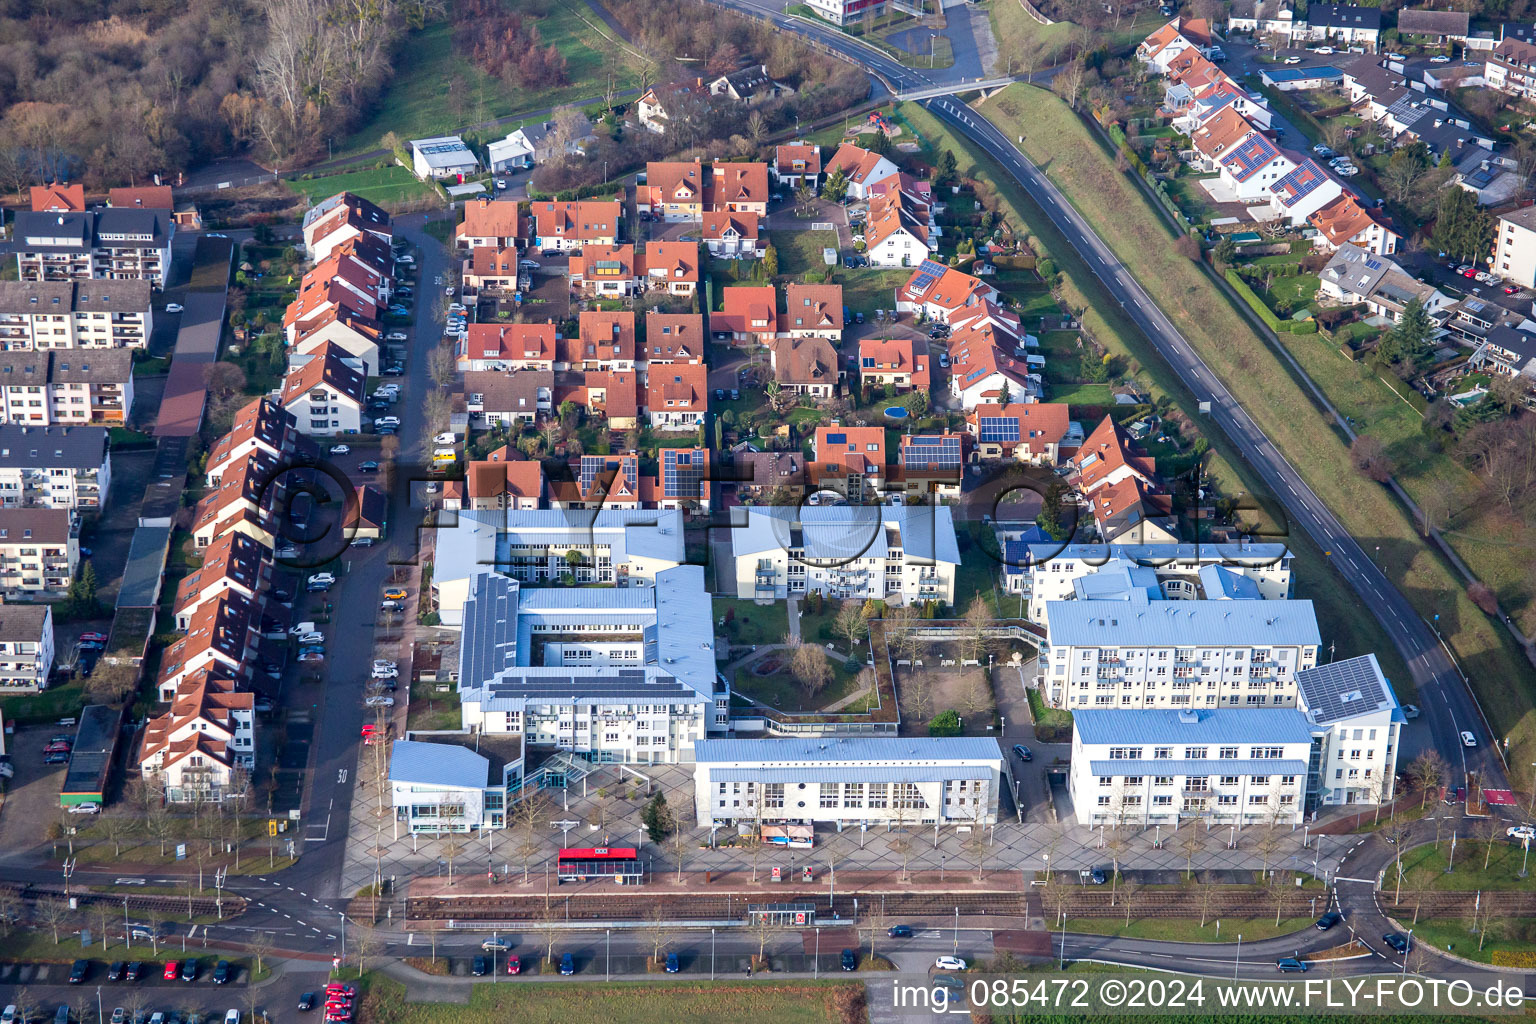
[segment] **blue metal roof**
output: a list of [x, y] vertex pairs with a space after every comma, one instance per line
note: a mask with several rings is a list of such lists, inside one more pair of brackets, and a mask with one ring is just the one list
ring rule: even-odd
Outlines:
[[843, 761], [886, 762], [909, 765], [921, 762], [954, 761], [1000, 761], [1003, 755], [997, 739], [975, 737], [933, 738], [826, 737], [801, 739], [718, 739], [697, 741], [694, 746], [696, 762], [754, 762], [784, 764]]
[[1223, 566], [1212, 563], [1200, 567], [1198, 574], [1208, 600], [1226, 599], [1237, 600], [1260, 599], [1261, 595], [1256, 582], [1248, 577]]
[[1181, 743], [1212, 744], [1291, 743], [1310, 743], [1312, 731], [1305, 715], [1294, 708], [1226, 708], [1193, 710], [1155, 709], [1090, 709], [1075, 710], [1074, 722], [1077, 738], [1085, 745]]
[[1052, 646], [1158, 646], [1211, 647], [1231, 645], [1320, 645], [1320, 637], [1311, 600], [1235, 601], [1160, 601], [1141, 608], [1114, 601], [1047, 601], [1046, 618]]
[[1233, 565], [1252, 567], [1270, 565], [1289, 557], [1288, 549], [1281, 543], [1256, 543], [1248, 542], [1226, 543], [1133, 544], [1121, 545], [1093, 544], [1062, 544], [1047, 542], [1034, 542], [1027, 545], [1030, 560], [1041, 563], [1054, 559], [1079, 559], [1103, 564], [1117, 558], [1155, 567], [1181, 561], [1214, 560]]
[[485, 789], [489, 784], [490, 761], [485, 757], [464, 747], [452, 744], [397, 740], [392, 745], [390, 764], [390, 780], [394, 782], [423, 785], [475, 789]]

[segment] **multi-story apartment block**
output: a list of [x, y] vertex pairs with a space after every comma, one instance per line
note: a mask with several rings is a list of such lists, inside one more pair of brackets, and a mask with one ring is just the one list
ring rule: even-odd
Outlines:
[[1247, 708], [1139, 710], [1085, 708], [1075, 713], [1069, 786], [1079, 825], [1176, 825], [1180, 820], [1195, 819], [1223, 825], [1296, 825], [1303, 820], [1313, 731], [1304, 713], [1288, 708], [1261, 710]]
[[38, 692], [47, 688], [55, 654], [52, 613], [50, 606], [30, 604], [0, 604], [0, 691], [8, 694]]
[[1309, 809], [1320, 805], [1389, 803], [1394, 796], [1400, 731], [1406, 719], [1388, 680], [1383, 676], [1374, 653], [1310, 668], [1298, 674], [1299, 707], [1312, 727], [1312, 748], [1309, 761], [1308, 786]]
[[246, 796], [236, 774], [255, 767], [254, 693], [235, 691], [235, 682], [214, 670], [204, 670], [186, 676], [170, 695], [171, 709], [147, 723], [138, 757], [142, 777], [162, 788], [167, 800], [174, 803], [218, 801]]
[[91, 422], [124, 423], [133, 400], [132, 354], [123, 348], [85, 351], [19, 351], [0, 353], [0, 421], [38, 426], [86, 424]]
[[306, 249], [311, 260], [318, 263], [330, 256], [333, 250], [350, 240], [364, 234], [371, 234], [387, 243], [393, 238], [390, 214], [371, 202], [346, 191], [330, 197], [307, 211], [302, 222], [302, 231]]
[[[1316, 665], [1320, 638], [1311, 600], [1160, 600], [1156, 577], [1140, 578], [1132, 572], [1122, 587], [1118, 580], [1112, 596], [1048, 602], [1044, 613], [1047, 636], [1040, 659], [1042, 692], [1052, 706], [1069, 708], [1276, 708], [1296, 705], [1297, 674]], [[1083, 579], [1097, 582], [1106, 577], [1101, 573]]]
[[729, 729], [729, 688], [716, 673], [712, 619], [697, 612], [709, 606], [702, 567], [685, 565], [658, 573], [652, 587], [602, 588], [526, 588], [507, 576], [485, 570], [472, 577], [464, 606], [458, 677], [463, 728], [490, 735], [517, 734], [526, 748], [555, 748], [598, 762], [673, 763], [692, 760], [695, 744], [711, 734], [722, 734]]
[[152, 330], [149, 283], [135, 280], [106, 282], [0, 282], [0, 348], [8, 350], [145, 348]]
[[960, 559], [951, 510], [948, 506], [838, 506], [776, 507], [756, 506], [732, 510], [736, 520], [731, 535], [737, 596], [743, 599], [772, 600], [816, 590], [835, 598], [877, 599], [901, 603], [934, 600], [953, 605], [955, 581]]
[[1536, 287], [1536, 206], [1526, 206], [1502, 214], [1497, 218], [1494, 255], [1491, 271], [1506, 280], [1524, 287]]
[[880, 825], [987, 825], [997, 822], [999, 792], [1008, 784], [1007, 765], [995, 738], [858, 738], [816, 739], [710, 739], [695, 745], [694, 794], [696, 822], [700, 828], [748, 825], [766, 840], [783, 834], [784, 826], [810, 827], [816, 823], [862, 829]]
[[[1246, 595], [1264, 600], [1289, 600], [1292, 595], [1292, 555], [1284, 544], [1241, 542], [1226, 544], [1129, 544], [1125, 545], [1029, 543], [1005, 551], [1006, 591], [1026, 597], [1029, 620], [1043, 624], [1050, 602], [1075, 600], [1080, 594], [1079, 580], [1107, 569], [1123, 572], [1128, 567], [1151, 572], [1164, 600], [1199, 600]], [[1248, 580], [1254, 589], [1250, 592], [1236, 579]]]
[[453, 525], [437, 528], [432, 593], [443, 623], [459, 625], [473, 576], [491, 569], [527, 584], [552, 585], [568, 577], [575, 583], [624, 587], [652, 585], [658, 574], [686, 563], [683, 516], [678, 510], [608, 510], [584, 513], [559, 510], [461, 510]]
[[291, 369], [283, 383], [282, 400], [284, 408], [291, 412], [300, 431], [311, 436], [340, 434], [359, 431], [365, 394], [365, 379], [363, 373], [347, 365], [345, 351], [334, 345], [327, 345], [322, 353], [316, 353], [304, 365]]
[[79, 558], [78, 522], [74, 514], [66, 509], [31, 508], [0, 508], [0, 589], [10, 596], [53, 597], [67, 595]]
[[0, 425], [0, 508], [96, 509], [105, 505], [111, 477], [107, 429], [102, 427], [35, 427], [13, 424]]
[[90, 281], [94, 279], [146, 281], [156, 288], [164, 288], [170, 261], [171, 238], [174, 232], [171, 210], [114, 207], [73, 212], [18, 212], [15, 222], [15, 246], [20, 280], [38, 282]]

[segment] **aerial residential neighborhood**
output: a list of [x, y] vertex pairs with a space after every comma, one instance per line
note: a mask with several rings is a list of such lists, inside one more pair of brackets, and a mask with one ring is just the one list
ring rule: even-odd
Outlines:
[[989, 1020], [1190, 1011], [1153, 994], [1178, 983], [1257, 1019], [1366, 1013], [1507, 1016], [1536, 953], [1536, 459], [1536, 5], [1303, 5], [1290, 0], [878, 2], [277, 0], [235, 9], [100, 2], [7, 10], [0, 90], [0, 881], [0, 1024], [279, 1024], [311, 1012], [328, 1024], [597, 1019], [866, 1024], [942, 1012]]

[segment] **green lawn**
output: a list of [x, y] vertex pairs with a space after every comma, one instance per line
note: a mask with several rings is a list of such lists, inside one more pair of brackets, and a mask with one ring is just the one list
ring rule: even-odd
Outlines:
[[1274, 278], [1271, 287], [1260, 294], [1275, 313], [1282, 318], [1287, 318], [1299, 310], [1312, 305], [1320, 285], [1319, 277], [1314, 274], [1300, 274]]
[[[511, 88], [482, 72], [452, 51], [450, 23], [441, 20], [413, 33], [402, 49], [409, 59], [397, 62], [397, 73], [371, 119], [345, 140], [339, 141], [333, 156], [342, 157], [377, 149], [382, 136], [393, 130], [402, 140], [462, 131], [471, 124], [602, 96], [607, 86], [605, 55], [613, 45], [577, 14], [582, 11], [593, 24], [602, 25], [584, 5], [551, 0], [547, 12], [535, 19], [544, 45], [553, 43], [567, 59], [567, 85], [532, 89]], [[626, 59], [617, 65], [616, 90], [635, 86], [633, 70]]]
[[1064, 402], [1074, 406], [1108, 406], [1112, 401], [1112, 390], [1109, 384], [1076, 383], [1053, 386], [1049, 398], [1052, 402]]
[[[727, 634], [733, 644], [756, 645], [780, 643], [788, 630], [786, 604], [781, 600], [763, 606], [748, 600], [717, 597], [712, 601], [716, 630]], [[730, 621], [722, 624], [730, 611]]]
[[1470, 920], [1421, 919], [1414, 927], [1414, 940], [1451, 952], [1457, 956], [1483, 963], [1516, 966], [1529, 963], [1532, 954], [1536, 954], [1536, 923], [1497, 915], [1497, 903], [1489, 905], [1493, 913], [1477, 935], [1470, 932]]
[[[1449, 834], [1437, 847], [1431, 845], [1416, 848], [1405, 853], [1402, 860], [1405, 895], [1410, 888], [1452, 891], [1499, 890], [1536, 891], [1536, 870], [1523, 879], [1519, 877], [1524, 852], [1520, 844], [1504, 839], [1502, 826], [1491, 846], [1466, 836], [1459, 836], [1452, 873], [1444, 872], [1451, 851]], [[1387, 866], [1382, 885], [1384, 890], [1392, 891], [1396, 881], [1396, 862]], [[1488, 866], [1484, 870], [1485, 854]]]
[[[1086, 218], [1154, 295], [1164, 296], [1164, 309], [1212, 370], [1221, 376], [1243, 407], [1282, 451], [1295, 453], [1298, 470], [1369, 552], [1380, 543], [1384, 568], [1424, 616], [1436, 612], [1465, 669], [1478, 687], [1497, 734], [1511, 736], [1514, 759], [1525, 764], [1536, 745], [1536, 715], [1532, 715], [1532, 672], [1490, 620], [1472, 604], [1451, 568], [1424, 545], [1407, 515], [1385, 489], [1353, 472], [1342, 439], [1254, 328], [1195, 265], [1173, 251], [1169, 231], [1128, 177], [1115, 170], [1111, 157], [1061, 101], [1049, 93], [1014, 85], [984, 109], [1008, 135], [1025, 134], [1024, 148], [1070, 196]], [[1461, 491], [1469, 478], [1446, 458], [1411, 464], [1399, 457], [1405, 485], [1414, 493], [1423, 485]], [[1284, 335], [1286, 345], [1322, 356], [1328, 349], [1316, 337]], [[1310, 373], [1327, 390], [1357, 377], [1338, 372], [1336, 355], [1332, 376]], [[1339, 610], [1345, 618], [1363, 619], [1353, 598]], [[1373, 622], [1370, 632], [1380, 638], [1369, 649], [1384, 651], [1388, 643]], [[1319, 620], [1331, 624], [1336, 620], [1320, 613]]]
[[475, 984], [467, 1005], [406, 1002], [407, 987], [380, 975], [367, 976], [360, 1017], [400, 1024], [562, 1024], [577, 1022], [623, 1021], [627, 1024], [738, 1024], [751, 1020], [770, 1020], [777, 1024], [842, 1024], [832, 1002], [839, 991], [863, 985], [842, 980], [781, 982], [735, 978], [728, 984], [710, 984], [704, 981], [598, 982], [531, 984]]
[[[838, 251], [838, 236], [836, 231], [780, 230], [772, 233], [771, 240], [778, 254], [778, 269], [780, 278], [799, 280], [809, 271], [827, 273], [834, 269], [824, 262], [822, 250], [826, 247]], [[814, 222], [807, 219], [806, 224]]]
[[[1058, 21], [1050, 25], [1042, 25], [1027, 14], [1017, 0], [986, 0], [982, 5], [988, 13], [998, 46], [992, 72], [1002, 74], [1030, 69], [1031, 59], [1034, 71], [1058, 62], [1072, 42], [1076, 26], [1070, 22]], [[1156, 8], [1149, 6], [1117, 26], [1092, 34], [1092, 46], [1107, 46], [1112, 51], [1129, 47], [1165, 22], [1157, 13]]]
[[75, 715], [84, 704], [83, 681], [75, 680], [65, 684], [53, 686], [39, 694], [17, 695], [0, 697], [0, 715], [6, 723], [33, 724], [50, 722], [62, 717]]
[[[1135, 916], [1133, 901], [1131, 922], [1127, 926], [1125, 917], [1095, 918], [1068, 918], [1065, 929], [1069, 932], [1165, 941], [1200, 942], [1235, 942], [1238, 934], [1246, 941], [1256, 941], [1294, 933], [1312, 927], [1316, 920], [1312, 918], [1281, 919], [1278, 927], [1273, 916], [1251, 919], [1223, 920], [1218, 926], [1216, 920], [1210, 920], [1202, 927], [1199, 919], [1143, 918]], [[1052, 931], [1060, 930], [1054, 917], [1047, 922]]]
[[846, 670], [841, 662], [832, 661], [833, 675], [830, 685], [812, 697], [808, 696], [797, 678], [790, 673], [787, 664], [788, 652], [784, 652], [780, 669], [766, 676], [757, 676], [745, 669], [737, 669], [733, 674], [732, 689], [734, 693], [755, 699], [772, 707], [788, 712], [815, 712], [823, 709], [854, 691], [858, 672]]
[[362, 196], [376, 203], [395, 203], [436, 197], [437, 193], [408, 170], [398, 165], [393, 165], [383, 168], [375, 168], [343, 174], [307, 179], [284, 179], [284, 185], [296, 193], [303, 195], [309, 205], [342, 191], [348, 191]]

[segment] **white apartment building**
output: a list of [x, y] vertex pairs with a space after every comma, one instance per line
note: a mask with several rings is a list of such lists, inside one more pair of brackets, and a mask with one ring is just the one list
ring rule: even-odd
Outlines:
[[300, 432], [313, 436], [328, 436], [359, 432], [361, 428], [362, 410], [365, 397], [365, 378], [363, 372], [348, 365], [346, 354], [339, 346], [328, 344], [323, 351], [315, 354], [303, 365], [290, 368], [282, 386], [282, 405], [293, 416]]
[[1243, 542], [1227, 544], [1137, 544], [1125, 545], [1033, 543], [1025, 546], [1019, 566], [1008, 565], [1004, 583], [1008, 592], [1026, 597], [1028, 619], [1043, 624], [1048, 603], [1076, 599], [1084, 588], [1078, 581], [1109, 568], [1136, 567], [1152, 572], [1163, 597], [1168, 600], [1215, 599], [1246, 593], [1247, 588], [1232, 577], [1250, 581], [1258, 598], [1265, 600], [1290, 599], [1292, 591], [1292, 556], [1285, 545]]
[[38, 426], [84, 424], [96, 421], [124, 424], [133, 399], [132, 355], [127, 349], [94, 349], [87, 351], [57, 350], [0, 352], [0, 421]]
[[1491, 271], [1507, 281], [1525, 287], [1536, 287], [1536, 206], [1526, 206], [1499, 216], [1497, 220], [1494, 257]]
[[102, 508], [107, 499], [110, 481], [107, 429], [102, 427], [35, 427], [0, 423], [0, 508], [26, 507], [60, 509]]
[[445, 625], [460, 625], [473, 577], [492, 570], [525, 583], [552, 585], [568, 572], [577, 584], [653, 586], [659, 574], [687, 563], [682, 514], [679, 510], [612, 509], [598, 511], [487, 509], [460, 511], [452, 525], [445, 523], [436, 528], [432, 596]]
[[827, 737], [802, 739], [710, 739], [695, 745], [694, 794], [697, 826], [708, 828], [735, 825], [765, 826], [830, 824], [836, 827], [986, 825], [997, 822], [999, 791], [1009, 783], [1007, 765], [997, 740], [988, 738], [876, 738]]
[[396, 817], [411, 833], [434, 834], [504, 828], [508, 793], [522, 775], [521, 745], [513, 744], [519, 753], [510, 759], [499, 755], [502, 744], [483, 744], [475, 737], [469, 740], [484, 753], [453, 742], [434, 742], [409, 739], [393, 741], [389, 762], [391, 797]]
[[6, 350], [144, 348], [152, 332], [151, 289], [148, 282], [139, 280], [87, 281], [52, 282], [26, 281], [0, 281], [0, 347]]
[[1299, 707], [1312, 726], [1313, 742], [1309, 763], [1308, 799], [1311, 806], [1323, 805], [1388, 803], [1393, 798], [1401, 727], [1406, 719], [1374, 654], [1317, 666], [1298, 674]]
[[692, 759], [697, 741], [729, 730], [729, 687], [716, 673], [712, 624], [702, 566], [684, 565], [658, 574], [652, 587], [604, 588], [532, 588], [494, 572], [481, 572], [471, 580], [464, 608], [458, 673], [462, 728], [478, 733], [520, 736], [525, 747], [555, 748], [594, 762], [677, 763]]
[[869, 598], [905, 603], [932, 599], [953, 605], [960, 556], [949, 506], [837, 506], [794, 507], [760, 506], [734, 508], [731, 538], [737, 598], [767, 601], [816, 590], [835, 598]]
[[0, 693], [10, 694], [39, 692], [47, 688], [55, 654], [53, 622], [50, 607], [42, 604], [0, 604]]
[[34, 508], [0, 508], [0, 589], [6, 597], [61, 597], [67, 594], [79, 558], [78, 537], [74, 513], [64, 509]]
[[19, 276], [22, 281], [50, 282], [104, 280], [141, 280], [156, 288], [164, 288], [171, 261], [171, 239], [175, 231], [171, 210], [127, 207], [112, 207], [68, 212], [20, 211], [16, 216], [14, 238]]
[[1250, 709], [1246, 708], [1137, 710], [1087, 708], [1075, 713], [1069, 786], [1079, 825], [1176, 826], [1179, 821], [1196, 817], [1214, 825], [1297, 825], [1303, 820], [1312, 729], [1304, 714], [1294, 709]]
[[1213, 708], [1282, 708], [1297, 704], [1297, 674], [1316, 665], [1320, 638], [1311, 600], [1153, 600], [1142, 590], [1133, 590], [1124, 598], [1057, 601], [1047, 603], [1045, 621], [1048, 640], [1041, 646], [1041, 689], [1049, 704], [1070, 709]]

